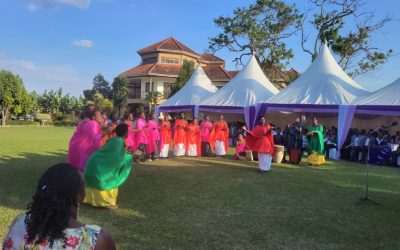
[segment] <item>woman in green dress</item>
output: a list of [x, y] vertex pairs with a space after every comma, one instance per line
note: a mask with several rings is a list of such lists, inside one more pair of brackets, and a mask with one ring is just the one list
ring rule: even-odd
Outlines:
[[312, 124], [308, 127], [308, 134], [307, 132], [308, 140], [308, 163], [311, 165], [321, 165], [325, 163], [324, 148], [323, 127], [321, 124], [318, 124], [318, 119], [314, 116], [313, 115], [311, 122], [312, 120]]
[[103, 207], [111, 209], [117, 209], [116, 205], [118, 193], [118, 187], [122, 185], [130, 175], [133, 161], [132, 160], [132, 155], [127, 153], [124, 140], [128, 135], [128, 125], [121, 123], [116, 128], [116, 136], [108, 140], [103, 147], [91, 155], [85, 167], [84, 172], [86, 183], [86, 194], [84, 202], [97, 207]]

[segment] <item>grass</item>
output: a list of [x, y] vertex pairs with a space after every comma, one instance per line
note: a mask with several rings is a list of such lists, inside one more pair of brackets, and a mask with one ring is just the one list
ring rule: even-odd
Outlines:
[[[108, 229], [116, 240], [119, 249], [400, 249], [400, 195], [400, 173], [398, 169], [383, 167], [371, 167], [370, 172], [370, 196], [381, 205], [375, 206], [368, 204], [356, 205], [357, 200], [364, 195], [364, 166], [341, 161], [329, 162], [324, 167], [310, 167], [304, 163], [300, 166], [286, 165], [273, 165], [272, 172], [269, 176], [257, 174], [257, 163], [233, 161], [230, 155], [226, 158], [186, 158], [162, 160], [135, 165], [132, 175], [120, 189], [119, 202], [120, 210], [110, 211], [83, 206], [80, 217], [83, 222], [98, 224]], [[0, 128], [0, 240], [4, 237], [9, 225], [15, 216], [22, 212], [32, 196], [38, 178], [47, 167], [55, 163], [66, 160], [67, 143], [74, 129], [50, 127]]]

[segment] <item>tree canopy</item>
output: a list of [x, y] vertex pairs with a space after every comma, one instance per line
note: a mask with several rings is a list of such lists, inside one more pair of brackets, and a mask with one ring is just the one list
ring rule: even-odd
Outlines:
[[[320, 45], [325, 41], [331, 46], [332, 50], [338, 57], [340, 66], [350, 75], [354, 77], [358, 75], [366, 73], [375, 69], [380, 65], [386, 62], [393, 52], [393, 49], [382, 50], [372, 44], [372, 38], [374, 33], [384, 27], [388, 22], [393, 21], [391, 17], [387, 16], [377, 20], [373, 11], [366, 11], [364, 7], [365, 0], [309, 0], [311, 7], [309, 11], [303, 20], [301, 45], [304, 51], [311, 55], [312, 61], [317, 57]], [[312, 33], [317, 35], [306, 34], [306, 30]]]
[[128, 94], [128, 84], [129, 82], [127, 78], [123, 76], [117, 76], [114, 80], [112, 84], [112, 92], [114, 108], [115, 106], [118, 110], [118, 114], [121, 115], [121, 109], [126, 106], [127, 102]]
[[236, 8], [233, 12], [233, 16], [221, 16], [213, 20], [217, 27], [223, 31], [214, 37], [210, 38], [209, 49], [214, 53], [219, 50], [225, 48], [232, 52], [236, 52], [240, 55], [233, 60], [238, 64], [243, 64], [242, 57], [247, 55], [254, 54], [260, 63], [261, 67], [271, 69], [273, 68], [282, 69], [293, 56], [293, 51], [286, 45], [285, 40], [295, 34], [298, 30], [300, 26], [302, 16], [295, 7], [294, 5], [290, 5], [281, 0], [257, 0], [255, 4], [252, 4], [248, 7]]
[[364, 9], [365, 0], [307, 0], [307, 11], [301, 12], [293, 5], [289, 4], [284, 0], [258, 0], [246, 7], [236, 8], [231, 16], [221, 16], [214, 19], [215, 25], [221, 29], [220, 33], [210, 38], [209, 48], [213, 53], [222, 49], [227, 49], [237, 55], [233, 62], [237, 64], [242, 64], [242, 57], [254, 53], [266, 74], [271, 80], [275, 79], [275, 73], [283, 70], [294, 55], [292, 49], [287, 46], [289, 40], [298, 42], [297, 36], [299, 29], [301, 34], [300, 45], [304, 52], [309, 53], [313, 61], [317, 56], [322, 42], [326, 41], [336, 56], [341, 67], [352, 77], [372, 71], [385, 62], [393, 53], [392, 49], [383, 50], [373, 43], [373, 36], [375, 32], [380, 30], [393, 19], [388, 16], [379, 19], [375, 17], [375, 13]]
[[2, 126], [4, 126], [7, 118], [11, 110], [17, 113], [21, 113], [27, 100], [26, 97], [26, 91], [22, 79], [18, 75], [14, 75], [11, 71], [1, 70], [0, 73], [0, 106], [2, 118]]

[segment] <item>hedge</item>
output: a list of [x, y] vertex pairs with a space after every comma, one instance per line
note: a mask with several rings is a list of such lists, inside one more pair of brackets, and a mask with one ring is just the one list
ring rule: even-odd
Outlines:
[[34, 125], [39, 126], [40, 124], [41, 123], [37, 121], [25, 120], [6, 120], [6, 125]]
[[65, 120], [67, 121], [60, 121], [46, 122], [47, 125], [60, 126], [65, 126], [69, 127], [72, 126], [76, 126], [77, 124], [77, 122], [75, 121], [71, 121]]

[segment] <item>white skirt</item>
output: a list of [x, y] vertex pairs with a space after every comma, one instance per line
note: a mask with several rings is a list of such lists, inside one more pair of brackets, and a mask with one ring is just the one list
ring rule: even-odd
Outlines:
[[226, 155], [225, 145], [224, 141], [219, 141], [218, 139], [215, 143], [215, 155], [220, 156]]
[[195, 144], [189, 144], [188, 151], [186, 152], [187, 156], [197, 156], [197, 145]]
[[161, 148], [160, 157], [162, 158], [166, 158], [168, 157], [169, 149], [169, 144], [164, 144], [162, 150]]
[[258, 153], [259, 169], [263, 171], [270, 171], [271, 165], [272, 155], [268, 153]]
[[179, 144], [174, 145], [174, 156], [184, 156], [185, 154], [185, 145], [183, 143], [179, 143]]

